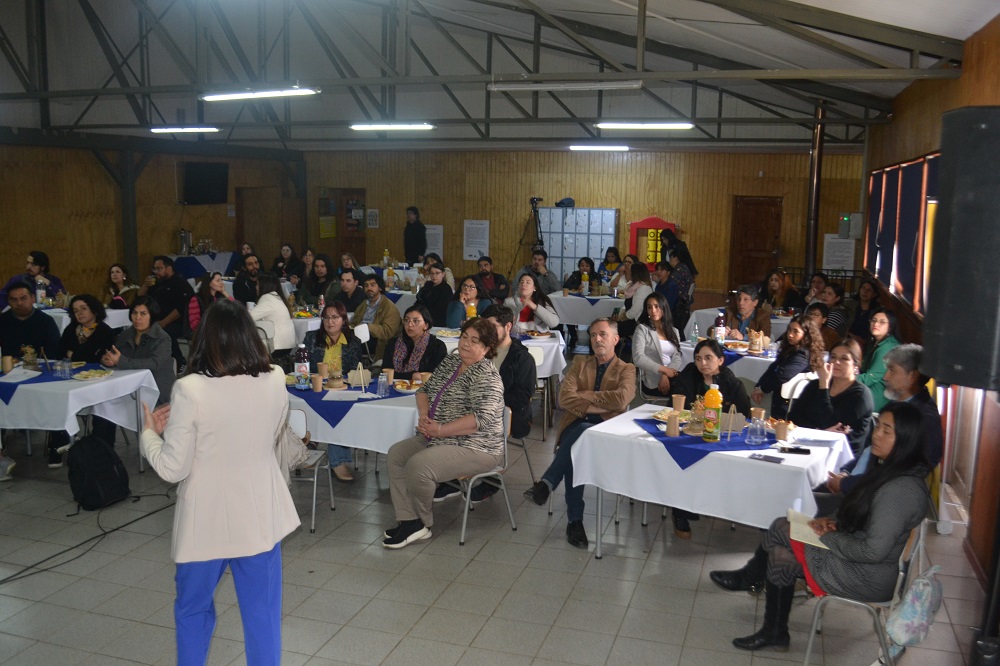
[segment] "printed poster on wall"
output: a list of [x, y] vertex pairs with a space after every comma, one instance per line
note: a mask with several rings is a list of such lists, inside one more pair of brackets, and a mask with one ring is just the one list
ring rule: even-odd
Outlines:
[[444, 256], [443, 249], [443, 225], [426, 225], [427, 253], [435, 253], [439, 255], [446, 264], [448, 259]]
[[463, 256], [465, 260], [477, 261], [480, 257], [489, 255], [489, 230], [490, 224], [489, 220], [464, 220], [464, 229]]
[[367, 209], [367, 228], [372, 229], [379, 228], [380, 220], [380, 215], [378, 209]]
[[855, 240], [850, 239], [841, 239], [838, 234], [824, 234], [823, 271], [854, 271]]

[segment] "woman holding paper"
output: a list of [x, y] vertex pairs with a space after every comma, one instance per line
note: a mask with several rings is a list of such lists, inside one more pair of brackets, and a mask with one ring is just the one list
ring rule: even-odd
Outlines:
[[929, 498], [925, 480], [930, 467], [926, 459], [921, 411], [909, 403], [894, 402], [885, 407], [872, 434], [872, 454], [878, 461], [864, 475], [853, 491], [846, 496], [835, 518], [822, 518], [808, 521], [818, 545], [807, 544], [793, 538], [790, 522], [784, 516], [774, 521], [751, 560], [739, 571], [711, 571], [711, 580], [724, 589], [732, 591], [765, 589], [764, 626], [754, 634], [733, 640], [733, 645], [739, 649], [755, 650], [769, 646], [783, 652], [789, 645], [788, 621], [797, 578], [804, 577], [816, 595], [832, 594], [864, 602], [881, 602], [892, 598], [897, 578], [897, 563], [912, 530], [926, 515]]

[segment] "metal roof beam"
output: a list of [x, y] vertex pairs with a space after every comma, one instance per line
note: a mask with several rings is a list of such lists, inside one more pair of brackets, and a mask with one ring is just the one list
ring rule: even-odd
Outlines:
[[955, 39], [903, 28], [785, 0], [699, 0], [725, 9], [740, 12], [749, 12], [760, 16], [785, 20], [797, 24], [906, 50], [911, 50], [959, 61], [963, 59], [963, 41]]
[[151, 30], [159, 38], [160, 42], [179, 69], [184, 77], [193, 82], [197, 79], [194, 67], [163, 25], [156, 14], [144, 0], [132, 0], [133, 4], [144, 18]]
[[[103, 24], [96, 12], [88, 0], [78, 0], [79, 5], [90, 27], [107, 62], [111, 68], [121, 88], [126, 88], [131, 84], [117, 59], [109, 37]], [[132, 94], [127, 94], [126, 99], [140, 125], [148, 122], [144, 111], [136, 96]]]
[[33, 86], [30, 81], [27, 68], [21, 60], [2, 25], [0, 25], [0, 49], [21, 85], [24, 90], [31, 90]]
[[625, 71], [625, 67], [612, 56], [595, 45], [576, 32], [561, 20], [546, 11], [530, 0], [518, 0], [518, 2], [540, 17], [553, 28], [559, 31], [572, 41], [601, 60], [612, 66], [619, 71]]

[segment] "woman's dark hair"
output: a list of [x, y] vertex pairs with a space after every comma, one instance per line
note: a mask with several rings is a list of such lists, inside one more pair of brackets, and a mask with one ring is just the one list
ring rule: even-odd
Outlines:
[[268, 293], [274, 293], [282, 298], [282, 292], [279, 278], [274, 273], [266, 272], [262, 272], [258, 274], [258, 299]]
[[855, 295], [855, 300], [857, 300], [860, 308], [860, 295], [861, 287], [867, 284], [871, 287], [874, 293], [872, 302], [877, 302], [879, 298], [879, 290], [877, 282], [871, 278], [863, 278], [859, 284], [858, 290]]
[[589, 267], [587, 271], [590, 276], [594, 276], [596, 272], [596, 267], [594, 261], [589, 257], [581, 257], [577, 265], [579, 271], [579, 264], [585, 262], [586, 262]]
[[630, 267], [630, 283], [640, 282], [649, 286], [652, 286], [652, 280], [648, 268], [645, 263], [637, 262]]
[[[354, 339], [355, 335], [350, 325], [350, 320], [345, 306], [343, 302], [339, 300], [332, 300], [325, 303], [320, 317], [326, 316], [328, 311], [333, 311], [341, 317], [342, 325], [342, 332], [348, 344]], [[325, 331], [321, 329], [319, 333], [325, 343], [329, 338], [325, 335]], [[337, 341], [332, 341], [332, 343], [327, 343], [326, 346], [331, 346]]]
[[[293, 245], [289, 243], [282, 243], [279, 250], [286, 247], [290, 249], [290, 254], [289, 261], [298, 260], [298, 256], [295, 250]], [[279, 253], [280, 256], [280, 250]]]
[[526, 277], [531, 279], [534, 288], [534, 292], [531, 296], [532, 301], [537, 305], [543, 305], [549, 307], [554, 308], [551, 301], [546, 294], [541, 291], [538, 281], [531, 273], [526, 273], [518, 279], [518, 284]]
[[699, 275], [694, 266], [693, 260], [686, 246], [679, 246], [672, 250], [671, 256], [677, 258], [679, 262], [687, 267], [693, 278]]
[[610, 246], [606, 249], [604, 262], [608, 261], [607, 260], [607, 254], [611, 253], [614, 257], [614, 261], [621, 263], [622, 259], [618, 249], [616, 246]]
[[404, 320], [407, 315], [414, 312], [420, 315], [430, 330], [434, 326], [432, 316], [428, 309], [423, 305], [419, 303], [416, 303], [405, 310], [403, 316]]
[[[873, 317], [879, 314], [884, 314], [889, 322], [889, 328], [887, 336], [894, 336], [897, 330], [898, 320], [894, 311], [884, 307], [879, 307], [873, 311], [871, 317]], [[869, 339], [871, 339], [870, 329], [869, 331]]]
[[413, 212], [416, 217], [419, 221], [420, 215], [419, 209], [415, 206], [410, 206], [406, 208], [406, 213]]
[[129, 309], [129, 318], [131, 321], [131, 317], [137, 307], [145, 306], [150, 314], [152, 322], [159, 320], [160, 308], [156, 300], [147, 295], [140, 295], [135, 298]]
[[457, 282], [453, 297], [453, 301], [459, 301], [462, 290], [462, 285], [467, 281], [472, 281], [475, 285], [477, 292], [476, 300], [489, 300], [489, 297], [478, 275], [467, 275]]
[[424, 255], [425, 264], [426, 266], [426, 260], [429, 259], [433, 260], [435, 263], [443, 267], [444, 267], [444, 263], [440, 256], [436, 253], [431, 252]]
[[45, 274], [50, 272], [50, 261], [48, 256], [45, 252], [33, 250], [28, 253], [33, 263], [41, 269], [41, 273]]
[[891, 402], [880, 411], [880, 418], [887, 414], [893, 414], [895, 437], [893, 448], [883, 461], [874, 459], [853, 490], [846, 495], [837, 513], [837, 530], [850, 533], [865, 529], [873, 500], [877, 492], [888, 482], [901, 476], [912, 476], [922, 479], [930, 468], [925, 452], [925, 432], [921, 411], [912, 404], [903, 402]]
[[[664, 295], [655, 291], [644, 299], [642, 311], [637, 320], [639, 324], [644, 324], [652, 329], [657, 333], [662, 335], [677, 349], [681, 348], [679, 338], [673, 325], [672, 314], [670, 310], [669, 305]], [[658, 305], [662, 313], [660, 321], [658, 326], [653, 324], [649, 318], [648, 311], [648, 306], [650, 301], [655, 301]]]
[[188, 360], [186, 374], [200, 374], [210, 377], [218, 377], [248, 375], [256, 377], [271, 371], [270, 359], [266, 347], [257, 332], [254, 322], [243, 305], [227, 300], [215, 301], [203, 315], [201, 322], [194, 335]]
[[844, 298], [845, 294], [845, 290], [841, 284], [829, 282], [826, 284], [826, 288], [830, 288], [834, 293], [837, 298], [837, 303], [836, 301], [835, 306], [843, 303]]
[[480, 317], [474, 317], [463, 323], [461, 327], [461, 332], [464, 333], [467, 329], [472, 328], [478, 333], [480, 341], [483, 345], [487, 347], [485, 358], [491, 359], [496, 355], [496, 351], [499, 341], [495, 326], [484, 318]]
[[247, 241], [243, 241], [238, 246], [239, 250], [238, 251], [241, 256], [242, 254], [242, 250], [243, 246], [248, 246], [251, 250], [250, 254], [256, 254], [253, 244]]
[[778, 357], [778, 361], [784, 361], [793, 356], [798, 349], [805, 349], [809, 355], [810, 370], [816, 371], [824, 361], [825, 348], [822, 334], [818, 326], [811, 318], [803, 314], [795, 317], [788, 325], [796, 324], [803, 330], [803, 338], [798, 347], [793, 346], [788, 342], [787, 335], [781, 339]]
[[[314, 254], [312, 267], [309, 275], [307, 279], [308, 284], [307, 288], [310, 293], [317, 296], [323, 293], [324, 288], [333, 278], [336, 274], [332, 265], [332, 259], [325, 253]], [[322, 261], [326, 269], [326, 273], [321, 282], [315, 270], [316, 261]]]
[[130, 285], [130, 276], [127, 268], [122, 263], [112, 263], [108, 269], [108, 276], [106, 284], [111, 293], [117, 295], [116, 287], [111, 280], [110, 275], [111, 270], [116, 267], [122, 271], [123, 275], [123, 287]]
[[106, 310], [103, 304], [95, 297], [89, 294], [81, 294], [73, 297], [70, 301], [68, 308], [70, 314], [76, 323], [75, 315], [73, 315], [73, 304], [78, 301], [83, 302], [91, 311], [95, 315], [97, 322], [103, 322], [106, 318]]
[[817, 301], [813, 303], [809, 304], [806, 310], [806, 314], [814, 311], [818, 311], [824, 319], [829, 317], [829, 313], [830, 311], [829, 307], [825, 304]]
[[316, 254], [317, 254], [314, 248], [310, 246], [305, 246], [302, 251], [302, 253], [300, 256], [300, 260], [308, 253], [312, 253], [315, 259]]
[[703, 348], [707, 347], [718, 357], [725, 359], [725, 356], [723, 348], [715, 339], [707, 338], [699, 342], [698, 342], [694, 349], [694, 356]]
[[221, 276], [221, 272], [215, 271], [213, 272], [206, 272], [202, 277], [196, 296], [202, 312], [204, 312], [215, 300], [219, 300], [226, 297], [225, 291], [218, 296], [212, 296], [211, 291], [211, 282], [216, 275]]

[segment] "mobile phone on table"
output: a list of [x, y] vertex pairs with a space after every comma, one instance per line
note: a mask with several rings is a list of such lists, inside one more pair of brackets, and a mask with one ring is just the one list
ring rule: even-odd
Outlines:
[[778, 450], [783, 453], [804, 455], [808, 455], [811, 453], [810, 449], [804, 447], [798, 446], [781, 446]]
[[782, 463], [784, 459], [780, 457], [758, 453], [754, 453], [749, 456], [750, 459], [764, 461], [778, 464]]

